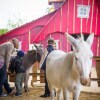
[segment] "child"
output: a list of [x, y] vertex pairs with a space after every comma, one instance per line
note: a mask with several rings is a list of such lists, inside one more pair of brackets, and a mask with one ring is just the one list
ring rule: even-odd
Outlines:
[[15, 96], [21, 96], [22, 94], [22, 87], [24, 75], [25, 69], [22, 63], [22, 57], [24, 56], [24, 52], [20, 50], [20, 51], [17, 52], [17, 55], [13, 60], [11, 64], [11, 68], [13, 69], [11, 71], [13, 74], [14, 70], [16, 74], [15, 83], [16, 91]]

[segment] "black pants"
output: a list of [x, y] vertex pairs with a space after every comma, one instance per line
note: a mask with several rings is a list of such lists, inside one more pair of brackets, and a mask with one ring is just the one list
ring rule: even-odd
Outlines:
[[11, 89], [9, 84], [8, 83], [6, 75], [6, 65], [4, 64], [2, 68], [0, 70], [0, 94], [2, 94], [2, 89], [3, 85], [8, 94], [12, 92], [12, 89]]
[[46, 72], [45, 74], [45, 94], [50, 94], [50, 89], [49, 91], [48, 83], [46, 77]]
[[49, 91], [48, 83], [46, 77], [46, 61], [47, 57], [46, 57], [42, 65], [41, 70], [44, 70], [45, 72], [44, 76], [45, 80], [45, 93], [43, 94], [50, 94], [50, 89]]

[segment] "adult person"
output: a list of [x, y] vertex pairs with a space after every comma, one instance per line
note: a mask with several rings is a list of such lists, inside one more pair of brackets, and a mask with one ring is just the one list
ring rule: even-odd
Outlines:
[[[41, 70], [44, 70], [45, 74], [44, 76], [45, 78], [45, 93], [39, 97], [45, 97], [43, 98], [48, 97], [50, 96], [50, 92], [48, 87], [48, 83], [46, 77], [46, 59], [47, 57], [46, 57], [42, 65]], [[54, 42], [55, 43], [53, 38], [49, 38], [51, 39], [48, 39], [48, 44], [46, 48], [48, 52], [47, 56], [48, 56], [48, 54], [54, 50], [55, 50], [53, 44], [54, 46]]]
[[6, 92], [7, 90], [7, 94], [11, 94], [13, 91], [11, 87], [9, 85], [7, 80], [6, 73], [8, 70], [10, 62], [10, 58], [12, 53], [15, 47], [17, 50], [19, 46], [19, 40], [18, 40], [15, 38], [11, 39], [11, 40], [0, 45], [0, 96], [5, 96], [7, 95], [2, 92], [2, 88], [4, 85]]

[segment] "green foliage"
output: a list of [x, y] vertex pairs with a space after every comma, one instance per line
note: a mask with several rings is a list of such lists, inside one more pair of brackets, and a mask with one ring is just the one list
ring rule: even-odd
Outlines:
[[8, 29], [0, 29], [0, 35], [2, 35], [9, 31]]

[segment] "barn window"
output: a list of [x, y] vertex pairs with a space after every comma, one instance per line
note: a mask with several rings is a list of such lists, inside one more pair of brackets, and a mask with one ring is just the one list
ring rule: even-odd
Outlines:
[[21, 50], [22, 46], [22, 41], [19, 41], [19, 50]]
[[35, 44], [29, 44], [29, 50], [36, 50], [36, 49], [34, 45]]
[[59, 45], [59, 40], [55, 40], [54, 48], [57, 49], [59, 49], [58, 43]]
[[90, 6], [86, 5], [77, 5], [77, 17], [82, 18], [89, 18], [90, 8]]
[[[35, 48], [34, 44], [29, 44], [29, 50], [36, 50], [36, 46]], [[35, 45], [40, 46], [42, 44], [37, 44]]]

